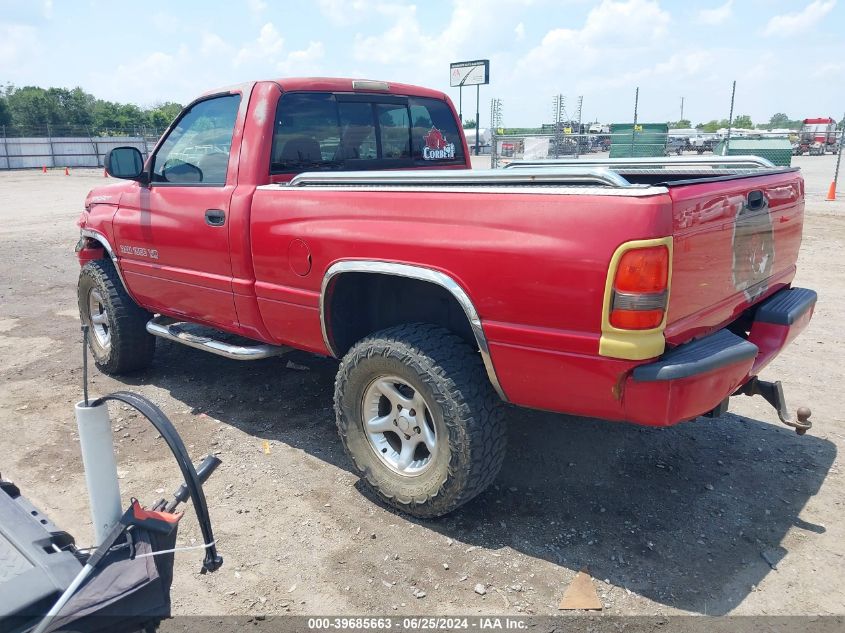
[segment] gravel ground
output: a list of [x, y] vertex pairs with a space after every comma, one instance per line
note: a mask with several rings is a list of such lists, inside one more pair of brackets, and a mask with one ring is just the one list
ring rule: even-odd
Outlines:
[[[845, 482], [838, 454], [845, 445], [845, 426], [837, 392], [843, 380], [840, 324], [845, 300], [845, 202], [823, 202], [833, 170], [833, 156], [796, 158], [807, 178], [807, 221], [796, 283], [819, 290], [820, 301], [810, 328], [764, 372], [764, 378], [783, 380], [790, 404], [812, 406], [815, 428], [803, 438], [778, 423], [775, 413], [760, 399], [735, 399], [728, 415], [660, 430], [510, 408], [510, 450], [497, 484], [457, 513], [438, 521], [410, 520], [369, 499], [345, 459], [335, 431], [331, 399], [336, 362], [302, 353], [242, 365], [160, 340], [154, 368], [130, 380], [118, 381], [93, 372], [90, 390], [97, 395], [128, 387], [155, 400], [172, 419], [196, 458], [215, 451], [225, 462], [206, 486], [224, 567], [216, 574], [199, 575], [200, 555], [193, 551], [177, 557], [173, 595], [176, 614], [303, 614], [553, 614], [568, 583], [586, 565], [594, 577], [607, 614], [844, 614], [845, 606], [845, 533], [842, 523]], [[78, 267], [72, 250], [79, 231], [74, 224], [87, 189], [104, 182], [101, 172], [77, 170], [67, 177], [60, 170], [41, 172], [0, 172], [0, 431], [4, 439], [0, 471], [84, 546], [92, 537], [72, 407], [80, 399], [81, 353], [75, 290]], [[127, 410], [112, 407], [122, 490], [149, 502], [176, 487], [179, 472], [155, 431]], [[200, 538], [194, 518], [187, 514], [180, 530], [180, 543], [189, 544]]]

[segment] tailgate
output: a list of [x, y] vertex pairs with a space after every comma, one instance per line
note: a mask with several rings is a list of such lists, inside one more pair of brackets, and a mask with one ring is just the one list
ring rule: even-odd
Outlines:
[[803, 181], [797, 169], [768, 175], [734, 177], [705, 182], [675, 183], [668, 189], [673, 205], [673, 270], [665, 338], [671, 346], [708, 334], [738, 318], [746, 309], [789, 284], [794, 276], [802, 232], [804, 203]]

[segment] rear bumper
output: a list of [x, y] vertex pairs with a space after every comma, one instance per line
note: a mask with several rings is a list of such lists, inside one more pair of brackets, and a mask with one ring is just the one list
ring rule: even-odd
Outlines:
[[633, 422], [656, 426], [666, 426], [697, 417], [715, 408], [751, 377], [757, 374], [764, 367], [808, 325], [817, 299], [816, 292], [806, 289], [794, 288], [780, 291], [757, 306], [747, 339], [724, 329], [701, 339], [677, 347], [666, 353], [657, 361], [636, 367], [625, 380], [623, 403], [626, 418]]

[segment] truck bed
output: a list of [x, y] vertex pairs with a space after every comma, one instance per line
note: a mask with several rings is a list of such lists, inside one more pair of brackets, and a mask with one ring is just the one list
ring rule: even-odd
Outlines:
[[[616, 249], [627, 241], [672, 238], [671, 283], [664, 337], [667, 350], [732, 324], [738, 329], [753, 306], [792, 282], [803, 223], [803, 182], [797, 170], [776, 168], [756, 157], [725, 157], [717, 159], [581, 161], [516, 165], [500, 170], [349, 172], [302, 173], [286, 184], [258, 186], [252, 204], [252, 249], [258, 301], [265, 323], [282, 324], [272, 332], [274, 343], [331, 353], [318, 326], [310, 330], [308, 340], [291, 340], [287, 332], [299, 331], [320, 311], [321, 279], [330, 266], [341, 260], [400, 262], [445, 273], [465, 291], [478, 313], [504, 393], [515, 404], [625, 420], [622, 403], [604, 397], [623, 373], [661, 353], [618, 359], [601, 356], [603, 303], [609, 264]], [[278, 246], [298, 239], [318, 247], [310, 251], [311, 274], [304, 276], [278, 266]], [[748, 209], [749, 196], [764, 203], [760, 210]], [[535, 367], [530, 379], [515, 368]]]

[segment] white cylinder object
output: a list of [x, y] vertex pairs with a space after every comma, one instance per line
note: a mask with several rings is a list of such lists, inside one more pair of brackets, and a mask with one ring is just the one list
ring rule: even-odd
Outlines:
[[89, 500], [91, 517], [97, 546], [103, 541], [111, 529], [119, 520], [122, 514], [122, 509], [113, 442], [113, 435], [107, 405], [103, 403], [96, 407], [86, 406], [84, 402], [80, 402], [75, 405], [75, 410]]

